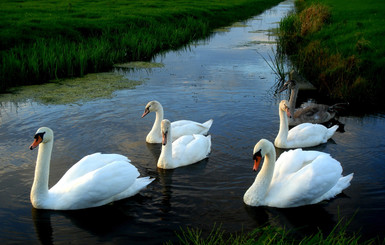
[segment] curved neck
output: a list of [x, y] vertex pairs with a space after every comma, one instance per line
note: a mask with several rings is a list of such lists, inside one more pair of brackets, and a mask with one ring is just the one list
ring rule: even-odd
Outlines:
[[157, 111], [155, 111], [156, 115], [154, 123], [152, 128], [150, 132], [150, 134], [154, 134], [158, 137], [162, 136], [161, 135], [161, 122], [163, 119], [164, 115], [163, 108], [162, 109], [161, 105]]
[[34, 181], [32, 186], [30, 198], [32, 203], [36, 207], [38, 203], [40, 203], [40, 199], [48, 193], [48, 187], [49, 175], [51, 155], [53, 146], [53, 139], [46, 143], [40, 143], [38, 153], [35, 170]]
[[294, 118], [294, 113], [296, 105], [296, 101], [298, 93], [298, 89], [297, 86], [295, 86], [291, 88], [291, 92], [289, 102], [290, 113], [292, 118]]
[[265, 156], [265, 158], [262, 167], [255, 180], [253, 184], [250, 188], [250, 192], [254, 194], [255, 196], [255, 202], [259, 203], [263, 203], [267, 194], [270, 185], [272, 180], [275, 166], [276, 156], [275, 149], [273, 148], [274, 149], [269, 149], [268, 153]]

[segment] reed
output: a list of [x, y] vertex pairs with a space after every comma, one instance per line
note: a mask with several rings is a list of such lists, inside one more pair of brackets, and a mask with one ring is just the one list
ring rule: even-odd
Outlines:
[[75, 1], [43, 0], [39, 1], [27, 0], [23, 1], [5, 0], [0, 2], [0, 53], [1, 57], [0, 80], [0, 92], [17, 85], [37, 84], [60, 78], [82, 76], [88, 73], [106, 71], [112, 68], [114, 63], [119, 63], [133, 61], [149, 61], [158, 53], [182, 47], [192, 41], [207, 37], [215, 28], [226, 25], [236, 21], [248, 18], [278, 3], [281, 0], [223, 0], [219, 1], [197, 0], [192, 2], [181, 0], [154, 0], [142, 1], [120, 0], [113, 1], [105, 0], [90, 1], [82, 0]]
[[266, 58], [261, 54], [259, 54], [265, 62], [270, 68], [276, 76], [276, 80], [274, 85], [273, 86], [274, 91], [275, 89], [275, 93], [279, 93], [278, 92], [285, 82], [286, 80], [287, 75], [289, 74], [288, 69], [286, 64], [288, 63], [286, 57], [282, 52], [276, 51], [272, 48], [272, 55], [268, 54], [268, 58]]

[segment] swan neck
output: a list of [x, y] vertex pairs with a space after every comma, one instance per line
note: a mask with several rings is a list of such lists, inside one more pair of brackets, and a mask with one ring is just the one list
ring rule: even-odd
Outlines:
[[292, 117], [294, 117], [294, 113], [296, 105], [296, 101], [298, 93], [298, 89], [296, 85], [295, 87], [291, 89], [291, 92], [289, 101], [290, 113]]
[[174, 168], [172, 156], [172, 137], [171, 128], [170, 126], [167, 137], [167, 141], [166, 145], [162, 145], [161, 153], [158, 162], [158, 167], [166, 169]]
[[156, 115], [154, 123], [151, 131], [154, 132], [158, 133], [158, 135], [161, 131], [161, 121], [163, 120], [164, 116], [163, 108], [160, 106], [158, 110], [156, 111], [155, 112]]
[[159, 129], [160, 127], [162, 119], [163, 121], [164, 116], [164, 112], [162, 107], [160, 106], [158, 110], [156, 111], [156, 115], [155, 124], [159, 125]]
[[272, 179], [275, 166], [276, 156], [275, 150], [273, 149], [272, 149], [265, 155], [265, 159], [262, 167], [256, 179], [258, 180], [265, 185], [266, 185], [265, 191], [267, 191], [267, 188], [270, 184]]
[[31, 199], [33, 205], [40, 200], [44, 196], [48, 193], [48, 186], [49, 178], [50, 164], [51, 156], [53, 145], [53, 139], [46, 143], [41, 143], [39, 146], [36, 164], [35, 171], [34, 180], [31, 191]]
[[272, 181], [275, 166], [276, 156], [275, 150], [273, 147], [265, 156], [264, 162], [261, 169], [256, 178], [251, 188], [251, 192], [255, 193], [256, 197], [255, 201], [258, 203], [263, 203], [265, 199]]
[[284, 111], [280, 109], [279, 108], [280, 125], [278, 134], [276, 138], [276, 140], [280, 141], [281, 145], [284, 144], [286, 144], [288, 133], [288, 119], [285, 111]]

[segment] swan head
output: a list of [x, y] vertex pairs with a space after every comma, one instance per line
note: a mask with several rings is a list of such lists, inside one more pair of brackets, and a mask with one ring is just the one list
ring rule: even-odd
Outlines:
[[151, 112], [157, 111], [161, 109], [163, 109], [161, 104], [157, 101], [153, 100], [155, 101], [152, 101], [148, 102], [142, 115], [142, 119], [144, 117]]
[[280, 93], [288, 89], [290, 89], [290, 90], [296, 87], [296, 83], [295, 80], [291, 79], [290, 79], [284, 83], [279, 91], [279, 93]]
[[163, 121], [162, 119], [161, 125], [162, 141], [162, 145], [166, 145], [167, 143], [167, 139], [169, 136], [171, 128], [171, 124], [169, 120], [165, 119]]
[[273, 144], [269, 141], [265, 139], [261, 139], [255, 146], [253, 152], [253, 160], [254, 162], [253, 171], [257, 171], [261, 161], [264, 156], [270, 152], [270, 151], [275, 150]]
[[29, 146], [30, 150], [32, 150], [36, 148], [40, 143], [46, 143], [52, 140], [53, 138], [53, 132], [50, 128], [46, 127], [40, 127], [35, 134], [33, 143]]
[[282, 100], [279, 105], [279, 109], [285, 112], [286, 112], [287, 116], [290, 117], [291, 117], [290, 109], [289, 104], [290, 103], [286, 100]]

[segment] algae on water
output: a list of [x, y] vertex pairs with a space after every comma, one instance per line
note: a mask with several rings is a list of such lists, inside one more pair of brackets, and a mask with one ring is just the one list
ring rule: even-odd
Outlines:
[[120, 64], [115, 64], [114, 67], [117, 68], [135, 69], [145, 69], [156, 68], [160, 68], [164, 67], [164, 64], [160, 63], [148, 62], [136, 61], [138, 62], [131, 62]]
[[49, 83], [44, 84], [18, 87], [11, 90], [10, 93], [0, 95], [0, 102], [24, 102], [30, 100], [45, 104], [54, 104], [56, 105], [61, 104], [82, 103], [93, 100], [103, 98], [109, 98], [113, 97], [113, 92], [122, 89], [131, 89], [143, 82], [139, 81], [133, 81], [126, 78], [121, 74], [110, 72], [105, 73], [96, 73], [88, 74], [81, 78], [63, 79], [52, 81]]

